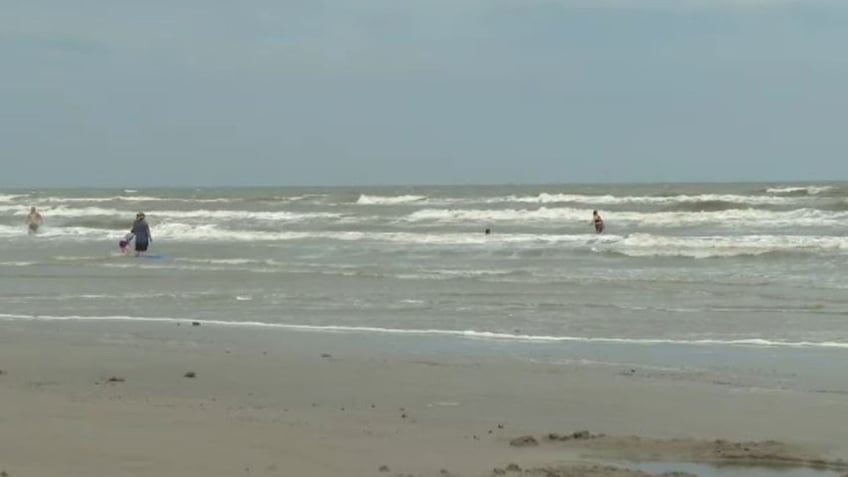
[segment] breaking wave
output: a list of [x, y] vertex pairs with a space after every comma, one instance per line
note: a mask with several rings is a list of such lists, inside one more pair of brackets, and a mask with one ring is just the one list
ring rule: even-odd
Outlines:
[[[673, 236], [638, 233], [626, 235], [505, 233], [494, 235], [459, 233], [371, 232], [359, 231], [268, 231], [227, 229], [214, 225], [197, 225], [177, 222], [158, 225], [153, 231], [159, 247], [177, 243], [226, 242], [245, 242], [264, 243], [321, 240], [339, 242], [356, 242], [404, 246], [435, 247], [459, 250], [470, 247], [485, 251], [509, 249], [550, 252], [577, 251], [608, 253], [630, 257], [680, 257], [694, 259], [768, 256], [776, 253], [795, 254], [835, 253], [840, 255], [848, 252], [848, 237], [839, 236], [787, 235], [699, 236]], [[38, 239], [58, 239], [80, 241], [118, 241], [123, 233], [115, 230], [81, 227], [46, 227]], [[26, 237], [25, 231], [20, 227], [0, 226], [0, 237]]]
[[[223, 210], [195, 209], [193, 210], [153, 210], [145, 213], [150, 220], [183, 219], [238, 220], [278, 221], [285, 222], [293, 222], [317, 219], [334, 219], [342, 217], [342, 214], [330, 212], [306, 212], [272, 211]], [[127, 225], [132, 222], [135, 212], [130, 210], [124, 210], [96, 207], [77, 207], [57, 206], [42, 209], [45, 215], [51, 217], [78, 218], [88, 218], [101, 216], [116, 217], [123, 217]], [[24, 209], [15, 208], [14, 216], [26, 216], [28, 211]]]
[[[832, 212], [806, 208], [787, 211], [773, 211], [750, 209], [741, 209], [689, 212], [642, 212], [626, 211], [610, 212], [604, 215], [608, 224], [667, 226], [681, 226], [711, 224], [721, 225], [771, 227], [802, 226], [842, 226], [848, 218], [848, 213]], [[486, 223], [495, 222], [524, 223], [541, 222], [566, 224], [570, 222], [588, 222], [590, 217], [586, 209], [570, 208], [566, 207], [558, 208], [541, 207], [537, 209], [422, 209], [407, 215], [403, 220], [410, 222], [419, 222], [430, 221], [440, 223]]]
[[834, 186], [784, 186], [782, 187], [774, 187], [768, 188], [764, 191], [769, 194], [795, 196], [818, 195], [834, 190]]
[[17, 200], [21, 198], [27, 197], [28, 196], [17, 194], [0, 194], [0, 202], [12, 202]]
[[672, 237], [647, 234], [633, 234], [603, 250], [633, 257], [677, 257], [700, 258], [722, 258], [765, 255], [777, 253], [799, 253], [829, 251], [848, 252], [848, 237], [812, 236], [755, 235], [734, 237], [722, 236], [687, 237]]
[[553, 193], [542, 193], [535, 196], [514, 196], [498, 197], [486, 199], [486, 203], [526, 203], [549, 204], [565, 204], [572, 203], [592, 206], [619, 205], [668, 205], [688, 203], [721, 202], [735, 204], [742, 206], [787, 205], [798, 203], [797, 199], [789, 197], [777, 197], [758, 195], [715, 194], [660, 196], [625, 196], [603, 195], [582, 195]]
[[356, 203], [360, 205], [392, 205], [418, 203], [427, 200], [427, 196], [415, 195], [385, 196], [375, 196], [362, 194], [357, 200]]

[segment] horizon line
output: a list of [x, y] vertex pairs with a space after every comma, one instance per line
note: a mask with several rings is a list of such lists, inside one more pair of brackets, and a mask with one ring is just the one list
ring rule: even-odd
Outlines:
[[674, 181], [619, 181], [597, 182], [501, 182], [479, 183], [411, 183], [355, 184], [307, 184], [303, 185], [285, 184], [257, 184], [223, 185], [219, 184], [205, 185], [175, 184], [143, 185], [139, 184], [98, 186], [88, 185], [20, 185], [14, 186], [0, 185], [0, 191], [8, 190], [37, 189], [41, 190], [74, 189], [108, 190], [119, 189], [260, 189], [281, 188], [304, 189], [315, 188], [338, 189], [367, 188], [428, 188], [451, 187], [517, 187], [526, 186], [530, 187], [561, 186], [618, 186], [641, 185], [766, 185], [775, 184], [784, 185], [804, 183], [809, 184], [833, 184], [848, 183], [848, 179], [795, 179], [791, 180], [714, 180], [692, 181], [688, 180]]

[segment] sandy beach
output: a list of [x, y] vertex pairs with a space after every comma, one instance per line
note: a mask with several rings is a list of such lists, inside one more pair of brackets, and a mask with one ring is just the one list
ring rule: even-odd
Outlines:
[[479, 476], [533, 470], [541, 475], [643, 475], [604, 467], [611, 461], [632, 460], [818, 465], [847, 473], [843, 461], [848, 455], [844, 416], [848, 415], [848, 395], [760, 389], [651, 376], [636, 369], [530, 363], [508, 359], [443, 357], [436, 353], [405, 353], [402, 344], [375, 349], [367, 336], [250, 330], [203, 325], [0, 321], [0, 469], [9, 476], [198, 476], [279, 475], [316, 476], [433, 475]]

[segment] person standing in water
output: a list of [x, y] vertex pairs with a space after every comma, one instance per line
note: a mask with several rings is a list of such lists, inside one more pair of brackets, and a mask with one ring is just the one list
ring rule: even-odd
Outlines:
[[32, 235], [33, 234], [37, 233], [38, 229], [43, 223], [43, 218], [41, 214], [37, 211], [36, 207], [32, 206], [26, 220], [26, 223], [28, 227], [28, 233]]
[[603, 232], [604, 228], [604, 222], [597, 210], [593, 210], [593, 218], [592, 222], [594, 226], [596, 232], [599, 233]]
[[139, 256], [146, 252], [152, 239], [149, 226], [145, 219], [145, 215], [142, 211], [137, 214], [130, 233], [135, 237], [135, 246], [136, 256]]

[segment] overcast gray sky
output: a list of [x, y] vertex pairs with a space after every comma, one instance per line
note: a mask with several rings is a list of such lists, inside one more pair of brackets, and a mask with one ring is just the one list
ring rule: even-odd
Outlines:
[[12, 0], [4, 2], [0, 19], [0, 186], [290, 185], [640, 181], [715, 181], [848, 179], [848, 0], [254, 0], [247, 2], [204, 0]]

